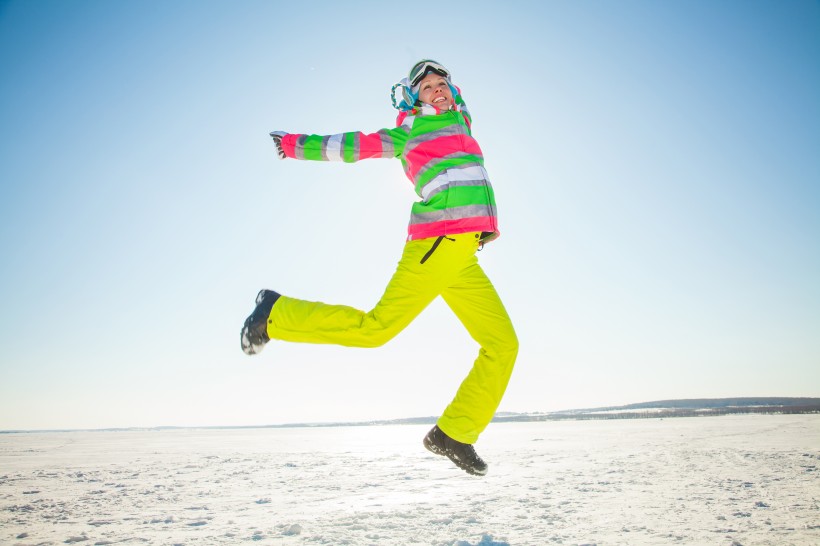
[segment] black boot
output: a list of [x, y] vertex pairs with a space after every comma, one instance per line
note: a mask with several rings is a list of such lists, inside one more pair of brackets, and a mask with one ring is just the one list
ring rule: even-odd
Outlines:
[[435, 454], [448, 457], [457, 466], [470, 474], [481, 476], [485, 475], [488, 470], [488, 466], [477, 454], [473, 445], [459, 442], [451, 438], [447, 435], [436, 425], [428, 432], [423, 441], [425, 448]]
[[277, 292], [263, 289], [258, 294], [255, 301], [256, 307], [252, 314], [247, 318], [241, 331], [241, 344], [243, 352], [249, 355], [260, 353], [269, 339], [267, 332], [267, 325], [270, 313], [273, 306], [280, 296]]

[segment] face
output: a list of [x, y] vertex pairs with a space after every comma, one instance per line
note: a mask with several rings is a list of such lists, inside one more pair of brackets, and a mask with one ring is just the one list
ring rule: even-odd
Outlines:
[[419, 86], [419, 100], [424, 103], [432, 105], [442, 111], [447, 111], [454, 105], [454, 101], [451, 90], [447, 81], [444, 77], [432, 72], [422, 79]]

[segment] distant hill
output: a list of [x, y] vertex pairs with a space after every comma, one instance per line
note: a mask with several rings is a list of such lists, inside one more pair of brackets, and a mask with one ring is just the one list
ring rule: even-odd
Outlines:
[[817, 406], [820, 402], [820, 398], [794, 398], [772, 397], [742, 397], [740, 398], [698, 399], [668, 400], [630, 404], [616, 408], [625, 410], [638, 409], [661, 408], [694, 409], [735, 408], [770, 407], [790, 407]]
[[547, 413], [521, 414], [510, 413], [496, 415], [495, 422], [519, 422], [568, 419], [623, 419], [722, 415], [759, 413], [774, 414], [820, 413], [820, 398], [758, 397], [743, 397], [739, 398], [665, 400], [606, 407], [567, 410]]
[[[754, 397], [738, 398], [665, 400], [616, 406], [537, 413], [524, 413], [502, 412], [495, 415], [493, 422], [528, 422], [566, 420], [622, 419], [710, 416], [734, 414], [779, 414], [820, 413], [820, 398]], [[320, 426], [354, 426], [408, 424], [434, 424], [437, 420], [436, 416], [422, 417], [347, 423], [296, 424], [283, 426], [315, 427]]]

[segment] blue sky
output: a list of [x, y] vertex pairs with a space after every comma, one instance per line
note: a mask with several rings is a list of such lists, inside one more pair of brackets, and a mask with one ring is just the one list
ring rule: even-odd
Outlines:
[[479, 255], [516, 324], [522, 348], [502, 411], [542, 411], [672, 398], [820, 395], [820, 4], [808, 1], [475, 2], [437, 14], [426, 8], [404, 18], [398, 6], [374, 2], [29, 1], [0, 2], [0, 429], [21, 429], [175, 425], [243, 425], [435, 415], [448, 403], [478, 350], [440, 299], [387, 347], [371, 350], [273, 343], [258, 357], [246, 357], [239, 348], [239, 331], [259, 288], [269, 287], [288, 295], [369, 309], [377, 301], [400, 255], [414, 194], [397, 161], [374, 160], [348, 165], [276, 160], [269, 130], [328, 134], [393, 126], [389, 89], [419, 58], [434, 58], [448, 66], [466, 96], [498, 200], [502, 236]]

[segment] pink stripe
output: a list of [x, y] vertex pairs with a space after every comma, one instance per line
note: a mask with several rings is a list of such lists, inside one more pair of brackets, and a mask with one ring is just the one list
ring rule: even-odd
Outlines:
[[359, 133], [359, 159], [374, 158], [374, 157], [379, 158], [382, 154], [382, 142], [380, 134], [367, 134]]
[[427, 142], [422, 143], [415, 147], [406, 157], [409, 168], [410, 175], [414, 179], [419, 171], [429, 160], [443, 157], [453, 153], [460, 152], [482, 156], [481, 150], [476, 140], [469, 136], [465, 135], [454, 135], [439, 137]]
[[438, 236], [443, 235], [450, 235], [473, 232], [493, 231], [497, 230], [496, 218], [487, 216], [452, 220], [446, 220], [424, 224], [411, 224], [408, 228], [409, 239], [413, 240]]

